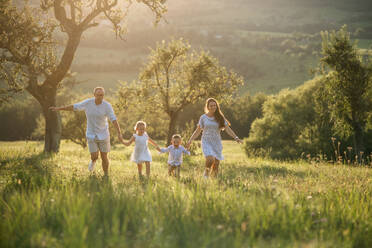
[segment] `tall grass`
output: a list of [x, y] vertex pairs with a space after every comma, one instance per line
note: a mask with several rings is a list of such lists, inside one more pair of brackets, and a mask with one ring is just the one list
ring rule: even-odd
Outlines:
[[150, 180], [138, 180], [135, 166], [127, 161], [131, 148], [115, 147], [111, 153], [110, 178], [103, 178], [101, 168], [91, 175], [87, 170], [88, 152], [71, 143], [63, 143], [60, 154], [49, 156], [41, 154], [42, 144], [20, 142], [16, 143], [0, 143], [0, 247], [7, 247], [284, 247], [372, 247], [372, 174], [370, 169], [338, 165], [298, 163], [289, 163], [252, 158], [247, 159], [239, 146], [230, 142], [224, 142], [224, 151], [226, 159], [222, 164], [222, 172], [218, 178], [206, 181], [201, 178], [203, 161], [202, 156], [186, 157], [179, 180], [167, 177], [166, 156], [153, 152], [152, 174]]

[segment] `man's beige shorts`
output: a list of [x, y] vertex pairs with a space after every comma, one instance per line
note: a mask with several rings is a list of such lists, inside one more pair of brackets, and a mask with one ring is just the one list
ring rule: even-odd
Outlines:
[[100, 140], [94, 139], [95, 140], [90, 139], [86, 140], [88, 141], [88, 144], [89, 152], [92, 153], [100, 151], [103, 152], [109, 152], [110, 150], [110, 138], [108, 138], [104, 140]]

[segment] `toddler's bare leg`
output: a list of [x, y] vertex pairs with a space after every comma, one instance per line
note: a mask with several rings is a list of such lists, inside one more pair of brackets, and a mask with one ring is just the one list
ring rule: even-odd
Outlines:
[[180, 176], [180, 166], [177, 166], [175, 170], [175, 175], [179, 180]]

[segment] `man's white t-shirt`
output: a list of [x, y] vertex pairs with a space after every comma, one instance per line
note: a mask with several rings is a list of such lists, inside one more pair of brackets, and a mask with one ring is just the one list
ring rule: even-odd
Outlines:
[[87, 139], [105, 140], [110, 137], [109, 132], [107, 119], [110, 119], [111, 122], [117, 119], [116, 118], [111, 104], [104, 100], [103, 99], [102, 103], [96, 106], [95, 98], [90, 98], [78, 103], [73, 105], [75, 111], [85, 111], [87, 122], [86, 135]]

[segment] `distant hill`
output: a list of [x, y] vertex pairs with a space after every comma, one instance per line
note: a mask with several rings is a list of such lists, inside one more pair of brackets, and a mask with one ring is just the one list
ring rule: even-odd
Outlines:
[[[83, 87], [89, 88], [99, 83], [115, 89], [118, 80], [131, 80], [136, 77], [149, 51], [148, 47], [154, 47], [156, 42], [174, 37], [184, 37], [190, 41], [193, 47], [198, 48], [202, 47], [220, 59], [221, 63], [235, 70], [245, 77], [247, 83], [243, 88], [242, 93], [262, 91], [269, 93], [275, 92], [285, 87], [295, 87], [311, 77], [308, 71], [316, 66], [318, 60], [317, 53], [320, 48], [320, 41], [319, 32], [323, 30], [339, 29], [343, 24], [347, 24], [349, 29], [353, 34], [353, 38], [360, 39], [360, 48], [369, 48], [372, 43], [372, 16], [370, 12], [372, 5], [372, 0], [232, 0], [169, 0], [168, 5], [168, 12], [165, 17], [168, 22], [161, 22], [155, 29], [151, 23], [153, 18], [147, 10], [137, 5], [133, 6], [133, 10], [129, 15], [126, 42], [116, 39], [108, 27], [108, 23], [102, 22], [99, 27], [91, 30], [85, 34], [74, 61], [73, 70], [78, 72], [79, 78], [90, 82]], [[31, 3], [36, 5], [40, 1], [32, 0]]]

